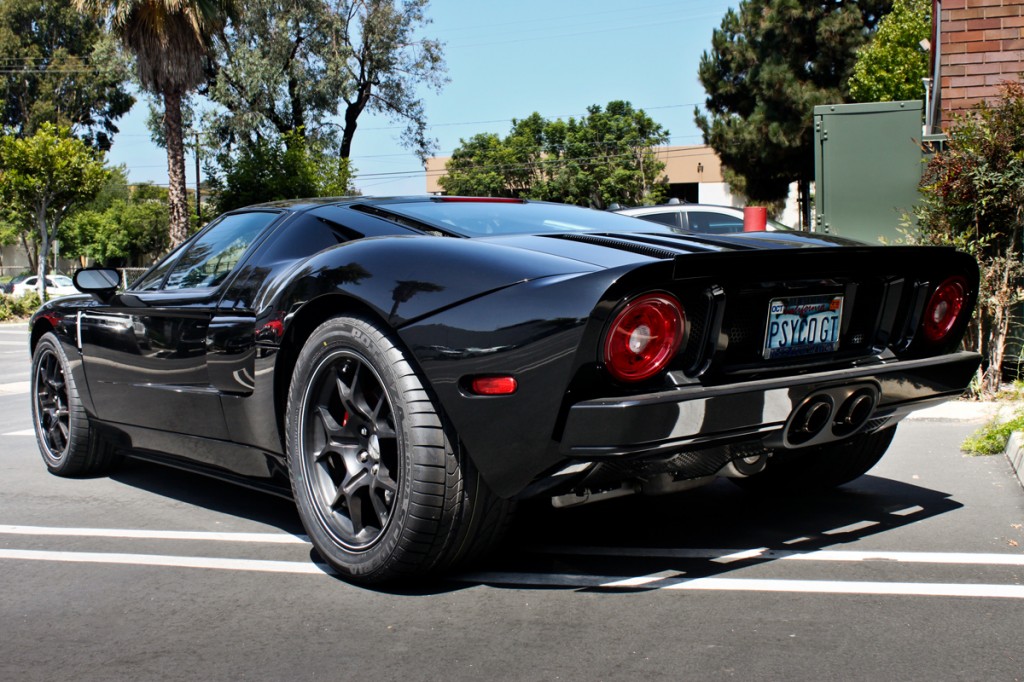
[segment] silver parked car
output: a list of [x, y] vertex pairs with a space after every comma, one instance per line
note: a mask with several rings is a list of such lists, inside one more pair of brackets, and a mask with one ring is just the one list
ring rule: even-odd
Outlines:
[[[666, 204], [653, 206], [613, 209], [618, 213], [669, 226], [681, 230], [710, 234], [724, 234], [744, 232], [744, 211], [739, 208], [706, 204], [681, 203], [674, 199]], [[767, 220], [767, 231], [789, 230], [793, 229], [772, 219]]]

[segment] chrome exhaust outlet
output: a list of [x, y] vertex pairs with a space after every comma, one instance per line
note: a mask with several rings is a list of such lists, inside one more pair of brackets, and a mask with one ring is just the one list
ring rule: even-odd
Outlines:
[[832, 429], [833, 433], [838, 437], [845, 437], [858, 431], [867, 423], [876, 405], [878, 397], [877, 391], [867, 388], [862, 388], [854, 393], [843, 402], [837, 410]]
[[793, 445], [801, 445], [815, 438], [830, 424], [834, 407], [833, 399], [829, 395], [821, 393], [810, 396], [794, 412], [787, 427], [786, 440]]
[[792, 413], [783, 428], [781, 436], [781, 445], [785, 448], [798, 448], [836, 441], [854, 435], [867, 425], [876, 409], [880, 396], [880, 390], [877, 385], [868, 383], [822, 389], [806, 397]]

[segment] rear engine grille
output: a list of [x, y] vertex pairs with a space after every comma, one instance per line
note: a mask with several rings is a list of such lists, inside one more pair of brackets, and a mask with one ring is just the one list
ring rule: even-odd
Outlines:
[[642, 255], [657, 259], [672, 259], [681, 252], [657, 247], [639, 242], [594, 235], [570, 234], [558, 235], [558, 238], [573, 241], [608, 247]]

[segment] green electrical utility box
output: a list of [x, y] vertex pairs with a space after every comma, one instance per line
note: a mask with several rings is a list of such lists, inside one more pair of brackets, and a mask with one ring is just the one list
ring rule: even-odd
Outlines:
[[922, 137], [923, 102], [913, 101], [815, 106], [814, 111], [815, 135], [815, 231], [852, 238], [871, 243], [882, 241], [891, 243], [903, 237], [899, 227], [919, 199], [918, 187], [923, 167]]

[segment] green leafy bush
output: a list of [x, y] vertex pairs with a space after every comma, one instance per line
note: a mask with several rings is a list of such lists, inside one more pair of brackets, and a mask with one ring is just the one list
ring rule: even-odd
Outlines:
[[1002, 423], [994, 419], [976, 431], [962, 443], [961, 450], [967, 454], [976, 455], [990, 455], [1004, 452], [1010, 437], [1014, 431], [1024, 431], [1024, 408], [1019, 408], [1012, 419]]
[[17, 297], [7, 294], [0, 294], [0, 321], [8, 321], [26, 318], [32, 315], [41, 305], [40, 297], [36, 291], [31, 291], [22, 296]]

